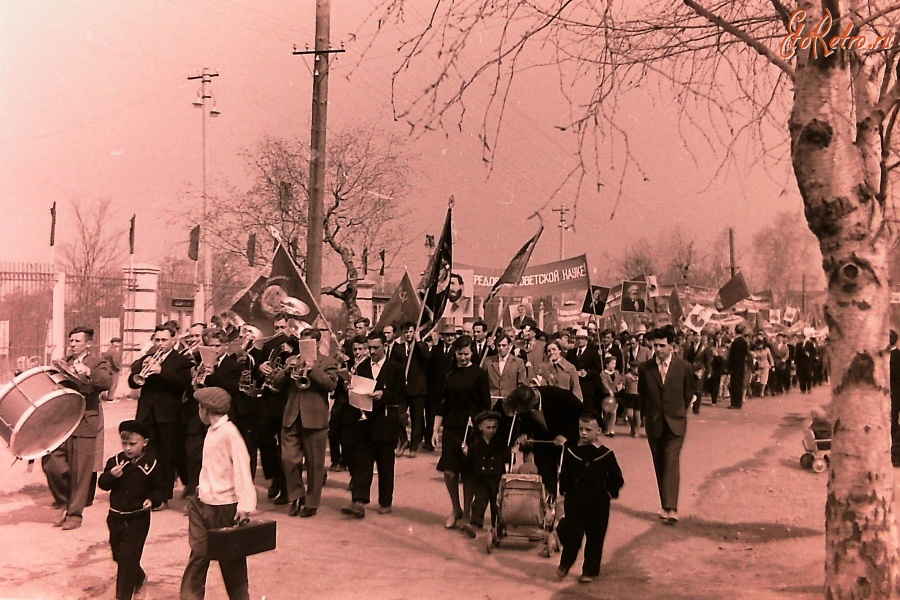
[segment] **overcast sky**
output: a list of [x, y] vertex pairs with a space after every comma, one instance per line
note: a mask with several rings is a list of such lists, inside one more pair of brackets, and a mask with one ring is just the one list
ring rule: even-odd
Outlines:
[[[189, 226], [169, 227], [169, 214], [191, 197], [198, 203], [201, 177], [201, 115], [192, 105], [200, 85], [186, 79], [206, 66], [219, 72], [211, 87], [221, 116], [209, 122], [209, 185], [212, 192], [224, 182], [241, 186], [243, 165], [238, 153], [265, 134], [308, 137], [311, 96], [310, 58], [291, 56], [293, 46], [313, 45], [315, 1], [177, 0], [143, 2], [18, 0], [0, 3], [0, 220], [0, 256], [7, 261], [48, 261], [49, 207], [56, 200], [61, 208], [60, 237], [72, 231], [67, 211], [73, 198], [110, 198], [124, 229], [132, 213], [137, 213], [137, 260], [154, 263], [173, 247], [184, 253]], [[574, 162], [572, 137], [553, 126], [564, 123], [569, 108], [554, 90], [552, 71], [530, 71], [514, 90], [490, 178], [482, 160], [477, 115], [485, 99], [472, 98], [464, 131], [436, 132], [409, 143], [416, 160], [408, 233], [419, 237], [392, 265], [418, 273], [425, 261], [424, 233], [438, 233], [449, 195], [456, 197], [456, 257], [466, 263], [503, 266], [538, 226], [526, 217], [547, 203]], [[633, 107], [626, 125], [633, 150], [644, 165], [646, 178], [632, 169], [620, 185], [615, 165], [622, 148], [608, 149], [611, 166], [598, 193], [589, 186], [579, 200], [575, 232], [566, 233], [566, 255], [586, 253], [592, 268], [642, 237], [652, 238], [678, 226], [705, 243], [728, 227], [736, 228], [739, 263], [754, 233], [776, 211], [801, 206], [793, 183], [782, 193], [787, 171], [785, 164], [768, 174], [758, 168], [730, 168], [713, 181], [719, 161], [695, 134], [677, 128], [677, 109], [664, 99], [634, 92], [621, 99]], [[330, 86], [329, 129], [375, 121], [387, 130], [406, 133], [408, 127], [391, 119], [390, 74], [398, 64], [397, 41], [422, 26], [424, 9], [409, 9], [406, 25], [384, 27], [364, 60], [359, 57], [374, 35], [373, 26], [356, 33], [372, 2], [332, 1], [332, 43], [346, 48], [333, 65]], [[534, 257], [541, 262], [559, 258], [558, 215], [545, 211], [548, 227]], [[549, 205], [574, 204], [574, 187], [568, 185]], [[400, 103], [413, 99], [417, 88], [396, 90]], [[610, 216], [619, 189], [623, 196], [612, 221]]]

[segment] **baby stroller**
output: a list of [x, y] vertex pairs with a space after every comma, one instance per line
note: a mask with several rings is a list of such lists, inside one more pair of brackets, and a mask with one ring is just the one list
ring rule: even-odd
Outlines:
[[[495, 547], [499, 547], [503, 538], [514, 537], [529, 541], [546, 543], [549, 552], [559, 551], [559, 542], [555, 532], [556, 519], [555, 508], [555, 497], [549, 496], [544, 486], [540, 475], [533, 473], [516, 473], [510, 472], [502, 476], [497, 499], [498, 513], [495, 526], [488, 529], [485, 539], [486, 552], [491, 553]], [[552, 442], [529, 441], [529, 444], [540, 443], [554, 443]], [[561, 468], [562, 456], [561, 451], [559, 468]]]
[[833, 423], [815, 415], [808, 423], [802, 442], [805, 452], [800, 458], [800, 463], [803, 468], [810, 468], [817, 473], [825, 471], [829, 462], [829, 453], [831, 445], [831, 436]]

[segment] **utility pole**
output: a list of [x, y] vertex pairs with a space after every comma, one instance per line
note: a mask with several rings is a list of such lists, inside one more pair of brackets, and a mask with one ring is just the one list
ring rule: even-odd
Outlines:
[[806, 276], [804, 272], [801, 281], [801, 319], [806, 313]]
[[735, 259], [734, 236], [734, 232], [733, 228], [729, 228], [728, 232], [729, 236], [730, 262], [730, 269], [731, 277], [735, 277], [737, 270]]
[[557, 208], [550, 209], [554, 212], [560, 213], [560, 220], [558, 225], [560, 229], [560, 260], [564, 259], [565, 254], [564, 237], [564, 233], [568, 227], [566, 221], [566, 213], [570, 211], [565, 205], [561, 205]]
[[[215, 107], [215, 101], [209, 89], [212, 78], [220, 75], [216, 72], [212, 72], [205, 67], [200, 74], [188, 77], [188, 80], [200, 80], [201, 88], [193, 105], [201, 109], [202, 131], [202, 209], [199, 246], [203, 254], [204, 262], [203, 304], [199, 318], [195, 318], [194, 321], [209, 321], [211, 316], [212, 298], [212, 253], [209, 242], [207, 187], [207, 128], [206, 123], [207, 113], [212, 117], [217, 117], [220, 113]], [[208, 100], [211, 107], [209, 111], [206, 110]]]
[[322, 283], [322, 258], [324, 219], [324, 187], [326, 160], [326, 148], [329, 54], [345, 51], [343, 49], [335, 50], [330, 49], [330, 0], [316, 0], [316, 11], [315, 50], [294, 51], [293, 55], [314, 54], [310, 154], [310, 183], [308, 217], [306, 271], [306, 283], [313, 297], [318, 303], [320, 299]]

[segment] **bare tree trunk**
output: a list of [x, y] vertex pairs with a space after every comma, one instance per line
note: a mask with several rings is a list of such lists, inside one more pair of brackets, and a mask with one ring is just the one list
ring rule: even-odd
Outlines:
[[829, 293], [826, 315], [833, 347], [831, 416], [834, 420], [826, 513], [826, 598], [890, 598], [898, 595], [898, 554], [900, 546], [893, 508], [894, 473], [890, 460], [890, 413], [888, 365], [879, 352], [887, 342], [889, 308], [888, 253], [894, 242], [892, 227], [886, 218], [888, 190], [881, 176], [881, 118], [871, 119], [878, 93], [864, 67], [847, 53], [839, 52], [826, 59], [798, 56], [796, 73], [794, 106], [790, 121], [793, 166], [803, 198], [808, 225], [819, 240]]

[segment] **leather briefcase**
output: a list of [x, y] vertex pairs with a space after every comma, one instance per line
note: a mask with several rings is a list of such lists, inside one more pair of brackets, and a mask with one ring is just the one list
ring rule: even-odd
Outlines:
[[208, 533], [207, 543], [208, 555], [211, 560], [224, 561], [239, 559], [251, 555], [276, 549], [276, 521], [251, 520], [251, 521], [235, 526], [211, 530]]

